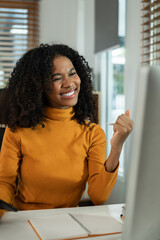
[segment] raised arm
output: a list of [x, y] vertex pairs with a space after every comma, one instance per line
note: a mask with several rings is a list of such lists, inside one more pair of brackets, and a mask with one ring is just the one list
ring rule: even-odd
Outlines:
[[114, 132], [113, 136], [111, 140], [111, 151], [107, 160], [106, 159], [106, 138], [105, 134], [101, 128], [97, 125], [92, 128], [91, 133], [91, 144], [88, 155], [89, 178], [88, 181], [88, 193], [90, 197], [92, 202], [97, 205], [98, 204], [103, 204], [107, 200], [110, 195], [115, 184], [117, 179], [118, 171], [119, 159], [123, 144], [125, 140], [128, 136], [132, 129], [133, 123], [130, 117], [130, 113], [128, 110], [126, 113], [119, 116], [113, 128]]
[[117, 168], [119, 161], [120, 154], [124, 143], [126, 139], [129, 135], [132, 130], [133, 126], [133, 122], [130, 118], [130, 112], [128, 109], [125, 114], [120, 115], [117, 119], [113, 127], [113, 132], [114, 130], [113, 136], [110, 142], [111, 144], [111, 150], [105, 166], [107, 171], [112, 173]]

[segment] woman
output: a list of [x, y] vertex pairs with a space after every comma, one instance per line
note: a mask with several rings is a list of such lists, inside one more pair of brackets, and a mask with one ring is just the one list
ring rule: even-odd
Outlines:
[[56, 44], [58, 45], [42, 45], [38, 48], [33, 49], [28, 52], [20, 59], [12, 73], [7, 86], [2, 97], [7, 103], [2, 119], [7, 126], [4, 135], [0, 158], [0, 199], [15, 206], [19, 210], [41, 209], [63, 207], [76, 207], [81, 198], [85, 189], [86, 183], [88, 180], [88, 193], [93, 204], [103, 204], [109, 196], [114, 186], [117, 177], [119, 158], [123, 144], [132, 129], [132, 121], [129, 115], [129, 111], [119, 117], [114, 125], [114, 134], [111, 140], [111, 152], [106, 162], [106, 137], [99, 125], [90, 122], [94, 111], [94, 102], [92, 93], [92, 89], [90, 69], [85, 59], [72, 49], [65, 45]]

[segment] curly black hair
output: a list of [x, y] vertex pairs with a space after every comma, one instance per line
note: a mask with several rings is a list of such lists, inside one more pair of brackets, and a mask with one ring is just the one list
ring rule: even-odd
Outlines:
[[17, 127], [28, 128], [32, 127], [33, 129], [37, 124], [41, 124], [44, 128], [44, 120], [45, 116], [44, 109], [47, 104], [46, 96], [46, 92], [51, 90], [52, 63], [54, 58], [57, 56], [65, 56], [70, 59], [75, 68], [77, 73], [81, 80], [81, 86], [77, 103], [74, 107], [74, 114], [73, 118], [77, 120], [77, 122], [81, 124], [85, 124], [85, 120], [87, 119], [91, 120], [94, 114], [95, 107], [95, 103], [92, 91], [91, 69], [89, 67], [84, 57], [79, 55], [79, 53], [66, 45], [60, 44], [56, 44], [50, 45], [46, 44], [42, 44], [38, 47], [30, 50], [22, 56], [22, 58], [17, 62], [7, 85], [3, 91], [3, 94], [1, 94], [0, 105], [1, 118], [0, 121], [9, 126], [12, 131], [16, 130]]

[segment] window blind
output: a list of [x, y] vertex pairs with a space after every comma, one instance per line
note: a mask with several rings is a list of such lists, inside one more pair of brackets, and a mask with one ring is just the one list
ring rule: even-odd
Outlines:
[[156, 65], [160, 64], [160, 0], [141, 0], [142, 4], [142, 63], [145, 64]]
[[0, 0], [0, 88], [3, 88], [6, 84], [15, 65], [17, 61], [24, 53], [30, 49], [38, 46], [39, 42], [39, 0]]

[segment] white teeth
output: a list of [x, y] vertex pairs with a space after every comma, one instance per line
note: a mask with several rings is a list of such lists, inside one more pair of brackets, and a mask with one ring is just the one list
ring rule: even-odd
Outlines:
[[64, 94], [61, 95], [65, 96], [70, 96], [74, 94], [74, 91]]

